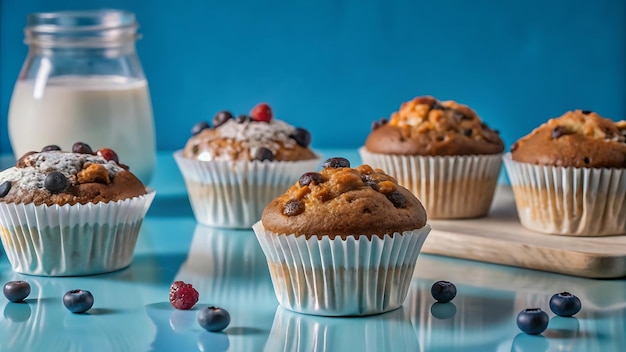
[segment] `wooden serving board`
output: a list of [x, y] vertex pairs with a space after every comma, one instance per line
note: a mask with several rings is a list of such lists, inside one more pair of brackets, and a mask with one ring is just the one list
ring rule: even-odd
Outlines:
[[547, 271], [589, 278], [621, 278], [626, 276], [626, 236], [586, 237], [572, 237], [537, 233], [522, 227], [519, 221], [511, 188], [507, 186], [499, 186], [488, 216], [480, 219], [456, 220], [429, 220], [432, 230], [423, 247], [422, 252], [427, 253]]

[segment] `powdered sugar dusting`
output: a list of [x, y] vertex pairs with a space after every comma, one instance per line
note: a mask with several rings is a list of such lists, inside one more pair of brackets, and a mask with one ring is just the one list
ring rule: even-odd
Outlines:
[[108, 172], [110, 177], [113, 177], [124, 169], [113, 161], [108, 161], [102, 157], [97, 155], [71, 153], [56, 151], [50, 151], [32, 154], [24, 158], [22, 162], [27, 167], [13, 167], [0, 172], [0, 184], [6, 181], [11, 181], [12, 188], [17, 187], [22, 190], [26, 191], [43, 188], [46, 175], [52, 171], [58, 171], [64, 174], [73, 185], [77, 183], [77, 173], [84, 168], [85, 163], [104, 165]]

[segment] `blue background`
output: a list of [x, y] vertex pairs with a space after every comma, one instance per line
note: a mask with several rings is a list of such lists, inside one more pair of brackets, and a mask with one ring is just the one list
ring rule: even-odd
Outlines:
[[0, 152], [8, 152], [7, 115], [12, 88], [28, 49], [23, 43], [23, 29], [29, 12], [97, 8], [123, 8], [136, 13], [143, 35], [137, 46], [151, 88], [159, 149], [172, 150], [182, 147], [193, 124], [202, 119], [210, 120], [215, 111], [226, 109], [245, 114], [256, 102], [266, 101], [272, 105], [276, 118], [311, 129], [314, 147], [357, 147], [363, 143], [373, 120], [390, 115], [401, 103], [418, 95], [430, 94], [442, 99], [453, 99], [471, 106], [494, 128], [500, 130], [507, 146], [542, 122], [573, 108], [590, 109], [617, 120], [626, 118], [626, 7], [623, 0], [580, 1], [561, 0], [495, 1], [308, 0], [155, 1], [22, 1], [0, 0]]

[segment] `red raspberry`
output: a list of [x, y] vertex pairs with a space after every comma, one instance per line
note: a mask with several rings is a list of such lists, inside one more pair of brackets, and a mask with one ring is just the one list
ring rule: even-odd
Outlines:
[[183, 281], [175, 281], [170, 288], [170, 294], [169, 298], [170, 302], [174, 308], [182, 310], [186, 310], [190, 309], [198, 302], [199, 296], [198, 291], [193, 288], [191, 284], [184, 283]]
[[108, 161], [114, 161], [119, 164], [119, 160], [118, 156], [112, 149], [108, 148], [101, 148], [97, 150], [97, 155], [102, 157], [103, 158]]
[[267, 122], [269, 123], [272, 118], [272, 111], [269, 105], [265, 103], [261, 103], [257, 105], [250, 111], [250, 115], [254, 121], [260, 121]]

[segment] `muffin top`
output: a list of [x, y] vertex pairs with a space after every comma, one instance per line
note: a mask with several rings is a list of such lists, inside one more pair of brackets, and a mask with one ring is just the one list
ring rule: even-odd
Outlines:
[[374, 153], [404, 155], [442, 156], [488, 154], [496, 154], [504, 151], [504, 144], [497, 131], [489, 128], [477, 115], [471, 108], [453, 101], [439, 101], [431, 96], [421, 96], [402, 104], [399, 111], [393, 113], [389, 120], [382, 119], [373, 123], [372, 130], [365, 143], [366, 150]]
[[95, 154], [88, 145], [79, 142], [74, 144], [73, 152], [62, 152], [58, 146], [47, 146], [40, 152], [28, 152], [17, 161], [15, 166], [0, 172], [0, 202], [13, 203], [28, 203], [54, 205], [95, 203], [122, 200], [145, 194], [146, 190], [142, 182], [129, 171], [127, 166], [119, 163], [118, 158], [113, 150], [107, 148], [99, 149]]
[[615, 122], [594, 112], [582, 110], [569, 111], [557, 118], [552, 118], [513, 144], [511, 148], [512, 159], [516, 161], [535, 164], [566, 167], [615, 168], [626, 168], [626, 121]]
[[374, 169], [368, 165], [362, 165], [352, 169], [348, 160], [344, 158], [332, 158], [323, 163], [321, 172], [309, 172], [302, 175], [297, 183], [267, 205], [262, 214], [262, 222], [265, 229], [280, 234], [289, 234], [302, 235], [308, 238], [312, 236], [333, 238], [338, 235], [344, 239], [348, 236], [378, 236], [382, 238], [385, 234], [392, 235], [397, 232], [419, 229], [425, 226], [427, 218], [424, 208], [420, 202], [410, 191], [399, 185], [396, 180], [379, 169]]
[[229, 111], [220, 111], [213, 117], [212, 126], [206, 121], [199, 122], [192, 129], [192, 136], [187, 142], [183, 152], [183, 157], [204, 161], [220, 160], [231, 161], [251, 161], [255, 160], [284, 161], [293, 161], [314, 159], [318, 158], [309, 147], [311, 140], [310, 133], [305, 129], [295, 127], [273, 117], [271, 108], [266, 103], [260, 103], [251, 110], [250, 115], [240, 115], [235, 118]]

